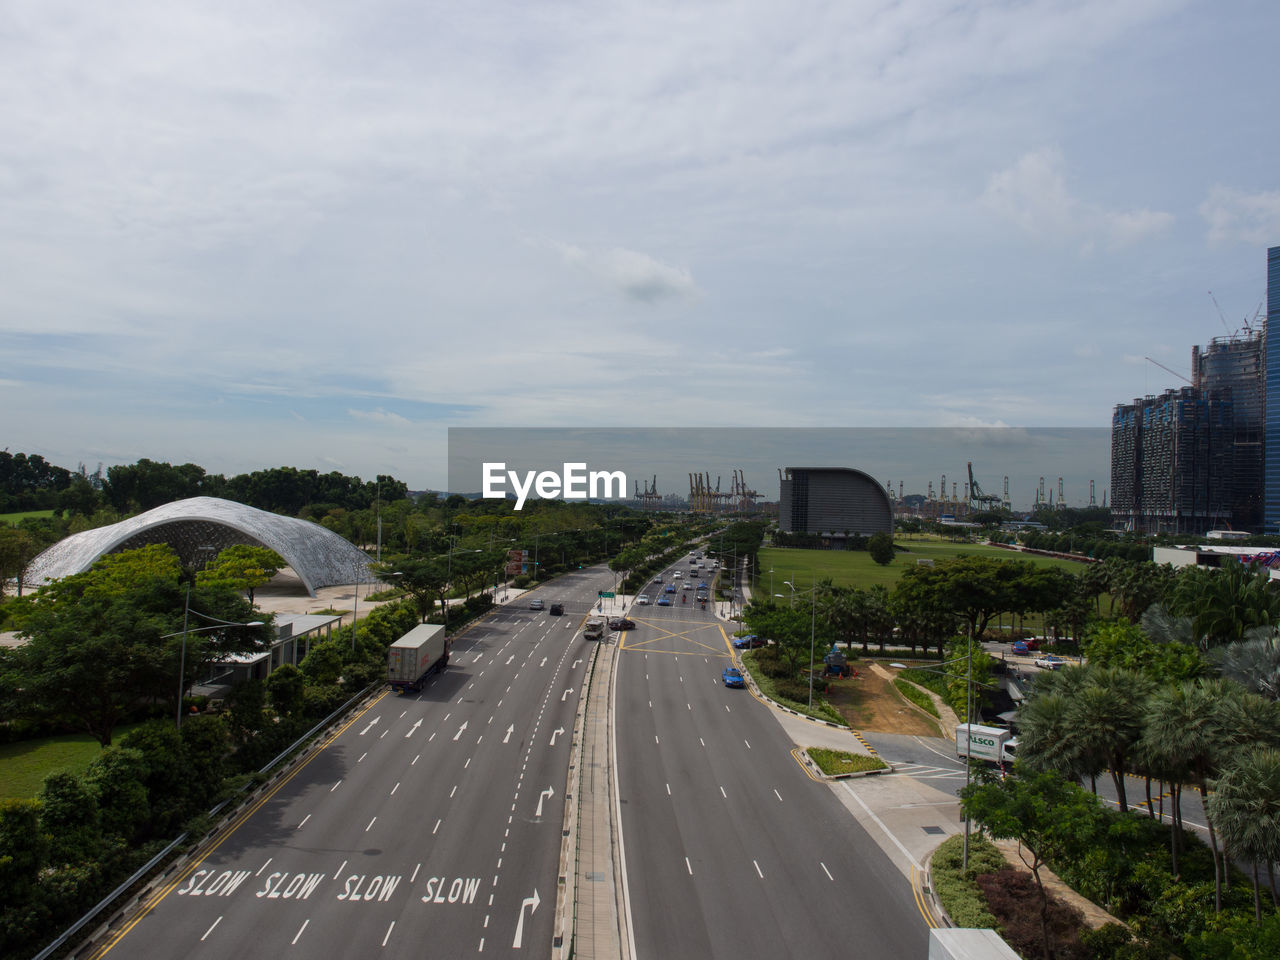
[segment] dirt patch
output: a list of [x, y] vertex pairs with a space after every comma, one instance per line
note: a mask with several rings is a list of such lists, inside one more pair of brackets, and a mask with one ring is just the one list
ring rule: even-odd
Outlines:
[[856, 730], [937, 737], [942, 735], [938, 725], [904, 700], [896, 691], [889, 680], [868, 669], [867, 664], [851, 663], [859, 676], [821, 682], [826, 686], [826, 698]]

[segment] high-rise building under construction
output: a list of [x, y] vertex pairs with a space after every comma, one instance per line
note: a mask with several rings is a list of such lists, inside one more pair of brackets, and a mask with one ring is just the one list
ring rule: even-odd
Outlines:
[[1263, 333], [1247, 326], [1235, 336], [1215, 338], [1203, 349], [1196, 345], [1192, 351], [1192, 383], [1208, 401], [1232, 401], [1234, 421], [1231, 456], [1232, 474], [1227, 482], [1231, 528], [1259, 532], [1263, 521], [1263, 455], [1265, 394]]

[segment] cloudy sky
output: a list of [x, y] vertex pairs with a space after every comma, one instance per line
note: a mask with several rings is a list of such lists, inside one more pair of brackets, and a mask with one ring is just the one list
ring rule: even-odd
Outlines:
[[231, 473], [285, 464], [358, 474], [392, 473], [416, 488], [445, 485], [448, 426], [1107, 426], [1113, 404], [1181, 383], [1142, 357], [1188, 372], [1191, 345], [1240, 327], [1264, 302], [1267, 245], [1280, 245], [1280, 175], [1273, 93], [1280, 8], [1273, 0], [1011, 0], [1000, 2], [554, 0], [197, 2], [8, 0], [0, 10], [0, 400], [7, 415], [4, 445], [72, 468], [153, 458]]

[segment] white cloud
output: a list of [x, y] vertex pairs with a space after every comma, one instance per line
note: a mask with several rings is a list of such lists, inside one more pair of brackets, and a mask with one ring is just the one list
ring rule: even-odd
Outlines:
[[1208, 241], [1216, 246], [1234, 243], [1255, 246], [1272, 246], [1280, 243], [1280, 191], [1266, 191], [1250, 193], [1216, 184], [1200, 206], [1199, 211], [1208, 224]]
[[378, 408], [374, 410], [361, 410], [348, 408], [347, 413], [353, 418], [381, 424], [402, 427], [412, 426], [412, 422], [401, 415]]
[[699, 292], [688, 269], [669, 265], [645, 253], [618, 247], [602, 250], [589, 250], [574, 245], [562, 244], [558, 246], [565, 263], [580, 267], [618, 290], [627, 298], [646, 303], [651, 303], [670, 298], [692, 297]]
[[1043, 148], [1023, 155], [1011, 166], [992, 175], [982, 196], [985, 205], [1029, 234], [1043, 240], [1069, 241], [1085, 245], [1086, 250], [1098, 241], [1113, 249], [1127, 247], [1168, 230], [1175, 220], [1171, 213], [1143, 209], [1114, 211], [1072, 196], [1068, 186], [1061, 152], [1054, 148]]

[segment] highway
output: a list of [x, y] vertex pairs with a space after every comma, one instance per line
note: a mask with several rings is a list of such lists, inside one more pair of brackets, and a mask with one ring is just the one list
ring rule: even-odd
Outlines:
[[384, 693], [258, 799], [213, 846], [167, 880], [155, 896], [90, 955], [120, 957], [274, 958], [284, 956], [458, 956], [519, 950], [522, 956], [550, 956], [571, 730], [590, 649], [577, 627], [613, 576], [598, 568], [562, 577], [531, 596], [566, 603], [564, 617], [529, 610], [524, 597], [464, 633], [456, 642], [450, 664], [417, 695]]
[[[846, 957], [891, 958], [927, 955], [927, 925], [915, 905], [908, 881], [856, 822], [825, 783], [813, 780], [790, 754], [793, 746], [768, 708], [746, 690], [724, 688], [720, 671], [730, 663], [731, 646], [713, 612], [675, 598], [673, 607], [634, 606], [630, 614], [639, 626], [622, 635], [616, 674], [617, 769], [626, 878], [636, 958]], [[689, 570], [684, 560], [663, 574], [669, 583], [672, 570]]]

